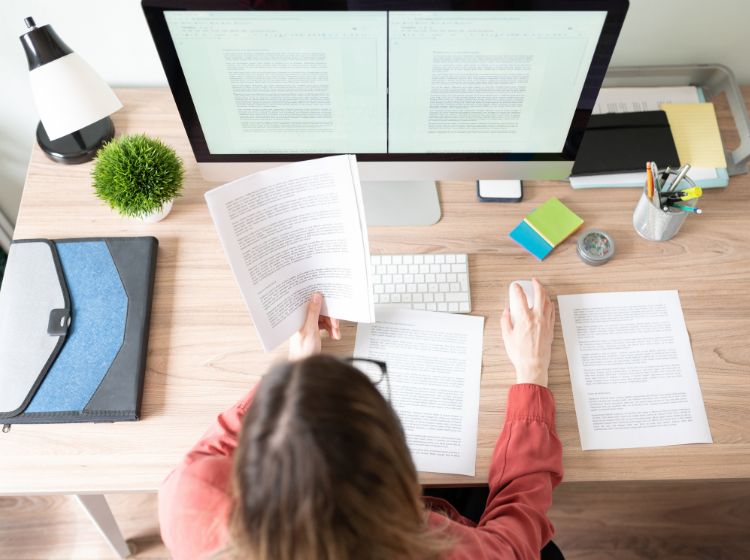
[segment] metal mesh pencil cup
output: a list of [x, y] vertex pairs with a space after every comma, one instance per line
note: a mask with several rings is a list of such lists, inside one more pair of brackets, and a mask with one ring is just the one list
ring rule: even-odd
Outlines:
[[[690, 212], [675, 208], [669, 208], [666, 212], [652, 203], [646, 194], [644, 189], [633, 215], [633, 224], [636, 231], [644, 238], [650, 241], [660, 242], [669, 240], [677, 234], [686, 217]], [[686, 201], [681, 201], [679, 205], [694, 207], [698, 199], [693, 199]], [[687, 176], [682, 179], [692, 187], [697, 186]], [[674, 179], [673, 175], [670, 179]]]

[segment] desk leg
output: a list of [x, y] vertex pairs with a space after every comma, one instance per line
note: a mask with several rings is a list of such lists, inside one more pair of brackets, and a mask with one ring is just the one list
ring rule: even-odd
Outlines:
[[75, 495], [76, 499], [86, 512], [89, 517], [104, 538], [118, 556], [120, 558], [126, 558], [132, 555], [136, 551], [125, 540], [122, 535], [114, 517], [103, 494], [96, 495]]

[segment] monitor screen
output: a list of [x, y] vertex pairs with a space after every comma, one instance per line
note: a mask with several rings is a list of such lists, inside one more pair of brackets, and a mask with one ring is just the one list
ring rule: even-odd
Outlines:
[[608, 13], [594, 10], [561, 12], [529, 11], [418, 11], [286, 12], [166, 11], [165, 18], [210, 154], [298, 154], [561, 153]]

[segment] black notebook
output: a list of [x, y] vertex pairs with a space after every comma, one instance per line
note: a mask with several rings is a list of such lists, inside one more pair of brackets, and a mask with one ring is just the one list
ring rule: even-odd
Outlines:
[[0, 294], [0, 422], [4, 424], [78, 422], [109, 422], [139, 419], [144, 380], [158, 241], [155, 237], [49, 240], [39, 239], [15, 241], [11, 244], [5, 276]]
[[665, 111], [648, 111], [631, 113], [613, 113], [591, 116], [570, 176], [639, 172], [645, 172], [647, 162], [656, 162], [661, 170], [668, 166], [677, 169], [681, 166], [667, 117]]

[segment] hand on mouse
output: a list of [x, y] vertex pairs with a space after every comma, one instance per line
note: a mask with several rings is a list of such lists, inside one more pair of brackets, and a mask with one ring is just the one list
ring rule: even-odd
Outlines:
[[323, 297], [320, 293], [316, 292], [312, 296], [308, 306], [306, 320], [302, 328], [290, 338], [289, 360], [294, 361], [301, 360], [320, 353], [322, 344], [320, 331], [324, 330], [328, 332], [330, 337], [335, 340], [340, 340], [341, 336], [338, 319], [333, 319], [329, 317], [320, 315]]
[[517, 283], [514, 287], [517, 306], [515, 327], [511, 323], [510, 309], [505, 308], [501, 320], [502, 334], [507, 354], [517, 371], [517, 383], [533, 383], [546, 387], [548, 383], [548, 372], [551, 356], [551, 346], [554, 334], [555, 309], [545, 290], [537, 278], [533, 278], [534, 296], [533, 308], [529, 308], [523, 289]]

